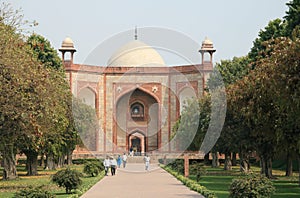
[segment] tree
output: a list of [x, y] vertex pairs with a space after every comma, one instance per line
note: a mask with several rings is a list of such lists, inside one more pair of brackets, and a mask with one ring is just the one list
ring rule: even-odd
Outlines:
[[221, 62], [216, 64], [214, 68], [214, 72], [211, 74], [209, 79], [208, 80], [208, 89], [212, 89], [221, 85], [223, 85], [226, 87], [231, 84], [235, 83], [238, 80], [242, 78], [247, 75], [252, 68], [250, 66], [250, 60], [247, 55], [243, 57], [235, 57], [231, 60], [221, 60]]
[[[276, 106], [278, 107], [279, 116], [277, 122], [275, 123], [276, 127], [275, 128], [278, 140], [281, 149], [287, 152], [287, 156], [290, 153], [295, 153], [299, 155], [300, 146], [299, 142], [300, 134], [300, 126], [299, 122], [300, 110], [300, 104], [299, 100], [300, 92], [299, 85], [300, 87], [300, 75], [299, 77], [300, 67], [299, 61], [300, 57], [300, 43], [299, 36], [295, 36], [293, 39], [287, 38], [276, 39], [274, 42], [276, 43], [273, 54], [264, 62], [267, 72], [270, 76], [270, 82], [273, 86], [267, 88], [273, 92], [272, 97]], [[300, 185], [300, 178], [299, 183]]]
[[269, 45], [273, 45], [273, 43], [268, 42], [267, 46], [266, 41], [268, 41], [275, 38], [281, 37], [286, 35], [286, 23], [284, 22], [280, 19], [276, 19], [271, 21], [270, 21], [266, 27], [265, 26], [264, 30], [260, 30], [258, 36], [253, 43], [253, 46], [248, 54], [249, 57], [253, 65], [253, 67], [255, 67], [255, 63], [261, 58], [263, 58], [269, 55], [272, 51], [272, 47], [268, 47], [268, 46]]
[[61, 60], [58, 55], [56, 50], [52, 47], [49, 41], [42, 36], [34, 33], [27, 39], [27, 43], [33, 50], [36, 57], [45, 67], [49, 67], [59, 71], [59, 70], [63, 69], [63, 65]]
[[[239, 151], [241, 159], [241, 170], [248, 172], [247, 171], [249, 167], [249, 162], [248, 157], [250, 146], [245, 146], [250, 144], [246, 143], [248, 139], [242, 136], [247, 136], [247, 131], [249, 131], [246, 126], [241, 125], [241, 116], [239, 112], [235, 110], [234, 105], [230, 101], [230, 94], [227, 93], [227, 104], [226, 118], [222, 132], [214, 148], [215, 152], [214, 156], [216, 156], [216, 152], [224, 153], [226, 159], [224, 168], [229, 168], [229, 164], [231, 164], [231, 159], [230, 157], [232, 152], [235, 153]], [[221, 62], [216, 64], [214, 71], [210, 76], [208, 81], [208, 85], [209, 89], [214, 89], [223, 85], [228, 88], [228, 87], [248, 74], [252, 68], [250, 66], [250, 60], [247, 55], [244, 57], [235, 57], [231, 60], [221, 60]]]
[[285, 5], [287, 5], [289, 9], [286, 13], [286, 16], [284, 16], [284, 20], [285, 19], [287, 23], [286, 30], [286, 36], [292, 37], [292, 33], [294, 30], [294, 29], [298, 27], [299, 29], [300, 23], [300, 0], [292, 0]]
[[177, 148], [181, 151], [186, 151], [184, 150], [193, 151], [199, 151], [201, 144], [203, 140], [209, 124], [210, 118], [210, 101], [208, 96], [200, 99], [196, 99], [188, 101], [188, 105], [183, 109], [182, 114], [180, 118], [174, 126], [173, 131], [173, 135], [176, 140], [177, 144]]
[[[0, 31], [1, 35], [0, 42], [0, 82], [0, 108], [0, 140], [1, 142], [0, 151], [3, 157], [4, 167], [4, 179], [12, 179], [17, 176], [15, 166], [15, 156], [17, 152], [22, 152], [26, 154], [27, 158], [27, 167], [28, 175], [33, 175], [37, 174], [37, 157], [39, 153], [45, 146], [49, 137], [53, 138], [61, 143], [59, 146], [65, 145], [65, 147], [69, 146], [71, 141], [66, 140], [75, 133], [71, 130], [73, 122], [69, 121], [71, 112], [68, 112], [70, 104], [71, 96], [62, 68], [59, 68], [57, 64], [52, 65], [47, 62], [38, 60], [38, 48], [32, 49], [31, 46], [24, 42], [24, 37], [18, 28], [22, 17], [18, 17], [19, 12], [13, 12], [11, 8], [5, 5], [0, 11]], [[68, 128], [69, 136], [64, 133]], [[47, 53], [51, 54], [49, 48]]]
[[[72, 100], [71, 94], [65, 76], [62, 63], [55, 49], [51, 46], [49, 41], [40, 35], [32, 34], [27, 40], [28, 46], [33, 50], [33, 54], [41, 63], [45, 69], [49, 71], [47, 79], [51, 85], [47, 89], [48, 95], [45, 95], [43, 99], [48, 99], [52, 104], [48, 110], [49, 114], [46, 114], [47, 118], [44, 122], [45, 126], [49, 126], [44, 128], [44, 134], [41, 141], [42, 145], [40, 145], [47, 156], [47, 162], [46, 167], [50, 169], [54, 169], [58, 166], [62, 166], [64, 163], [64, 159], [66, 155], [70, 158], [70, 155], [74, 149], [77, 137], [72, 116], [71, 102]], [[25, 151], [30, 157], [30, 154], [34, 154], [35, 161], [39, 153], [31, 149], [26, 149]], [[31, 146], [28, 148], [35, 148]], [[75, 136], [75, 142], [73, 141]]]
[[96, 150], [96, 146], [95, 141], [97, 134], [99, 130], [98, 119], [96, 114], [95, 109], [90, 106], [85, 104], [81, 100], [74, 97], [73, 98], [72, 106], [72, 110], [75, 126], [75, 128], [78, 133], [79, 137], [80, 135], [80, 139], [79, 141], [77, 137], [77, 143], [79, 142], [84, 145], [84, 146], [90, 150]]
[[30, 136], [38, 131], [38, 126], [36, 123], [36, 117], [40, 115], [35, 109], [36, 99], [38, 98], [34, 90], [40, 85], [44, 75], [46, 75], [45, 71], [40, 70], [40, 66], [36, 60], [32, 58], [30, 49], [24, 44], [22, 33], [21, 35], [18, 28], [23, 18], [19, 14], [19, 12], [15, 12], [7, 5], [3, 4], [0, 10], [0, 32], [1, 36], [0, 41], [0, 90], [1, 94], [0, 99], [0, 139], [1, 143], [0, 150], [2, 154], [4, 163], [4, 168], [3, 179], [12, 179], [18, 176], [17, 175], [15, 165], [15, 156], [18, 151], [19, 135]]

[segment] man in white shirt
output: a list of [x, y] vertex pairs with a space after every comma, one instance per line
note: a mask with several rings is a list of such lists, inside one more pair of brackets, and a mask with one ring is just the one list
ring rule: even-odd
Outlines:
[[116, 158], [115, 160], [112, 156], [110, 159], [110, 161], [111, 175], [114, 176], [116, 172], [117, 167], [117, 163]]
[[105, 170], [105, 176], [108, 176], [108, 170], [110, 166], [110, 163], [109, 158], [107, 155], [106, 159], [104, 159], [103, 163]]
[[127, 157], [126, 153], [124, 153], [122, 157], [123, 164], [123, 168], [125, 168], [126, 167]]
[[147, 170], [148, 172], [150, 163], [150, 158], [147, 154], [144, 159], [145, 163], [145, 170]]

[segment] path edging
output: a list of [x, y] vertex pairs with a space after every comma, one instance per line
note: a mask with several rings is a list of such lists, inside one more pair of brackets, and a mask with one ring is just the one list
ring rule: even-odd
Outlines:
[[162, 168], [172, 175], [177, 179], [180, 181], [186, 186], [192, 190], [196, 192], [197, 192], [202, 195], [206, 198], [217, 198], [217, 197], [214, 192], [209, 190], [205, 187], [201, 185], [195, 181], [192, 180], [183, 176], [184, 175], [179, 174], [176, 172], [172, 170], [168, 167], [163, 165], [160, 165], [161, 167]]

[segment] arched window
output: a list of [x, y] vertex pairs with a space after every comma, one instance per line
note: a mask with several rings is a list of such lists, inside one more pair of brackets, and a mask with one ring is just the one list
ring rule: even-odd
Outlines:
[[137, 102], [132, 104], [130, 109], [131, 111], [131, 117], [134, 118], [143, 118], [144, 116], [144, 107], [141, 103]]

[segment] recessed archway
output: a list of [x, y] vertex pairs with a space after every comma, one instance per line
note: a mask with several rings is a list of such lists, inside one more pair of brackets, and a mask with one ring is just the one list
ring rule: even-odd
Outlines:
[[179, 108], [180, 116], [188, 101], [189, 100], [193, 98], [196, 98], [196, 95], [195, 90], [189, 87], [185, 87], [187, 88], [184, 88], [180, 91], [179, 96]]
[[78, 94], [78, 98], [82, 100], [82, 102], [92, 107], [92, 108], [96, 108], [96, 94], [91, 88], [87, 87], [86, 87], [82, 89], [81, 89]]
[[[138, 88], [120, 97], [116, 104], [115, 108], [115, 126], [114, 130], [115, 138], [115, 144], [119, 149], [123, 149], [127, 151], [130, 149], [132, 143], [128, 136], [132, 137], [140, 138], [140, 143], [144, 146], [140, 146], [144, 149], [135, 149], [143, 152], [147, 152], [157, 150], [159, 147], [159, 142], [161, 137], [161, 133], [159, 125], [160, 113], [159, 115], [160, 110], [159, 105], [157, 101], [153, 96], [146, 92]], [[140, 133], [144, 135], [144, 139], [139, 136], [131, 136], [132, 131], [140, 131]], [[138, 139], [134, 140], [134, 141], [138, 142]]]

